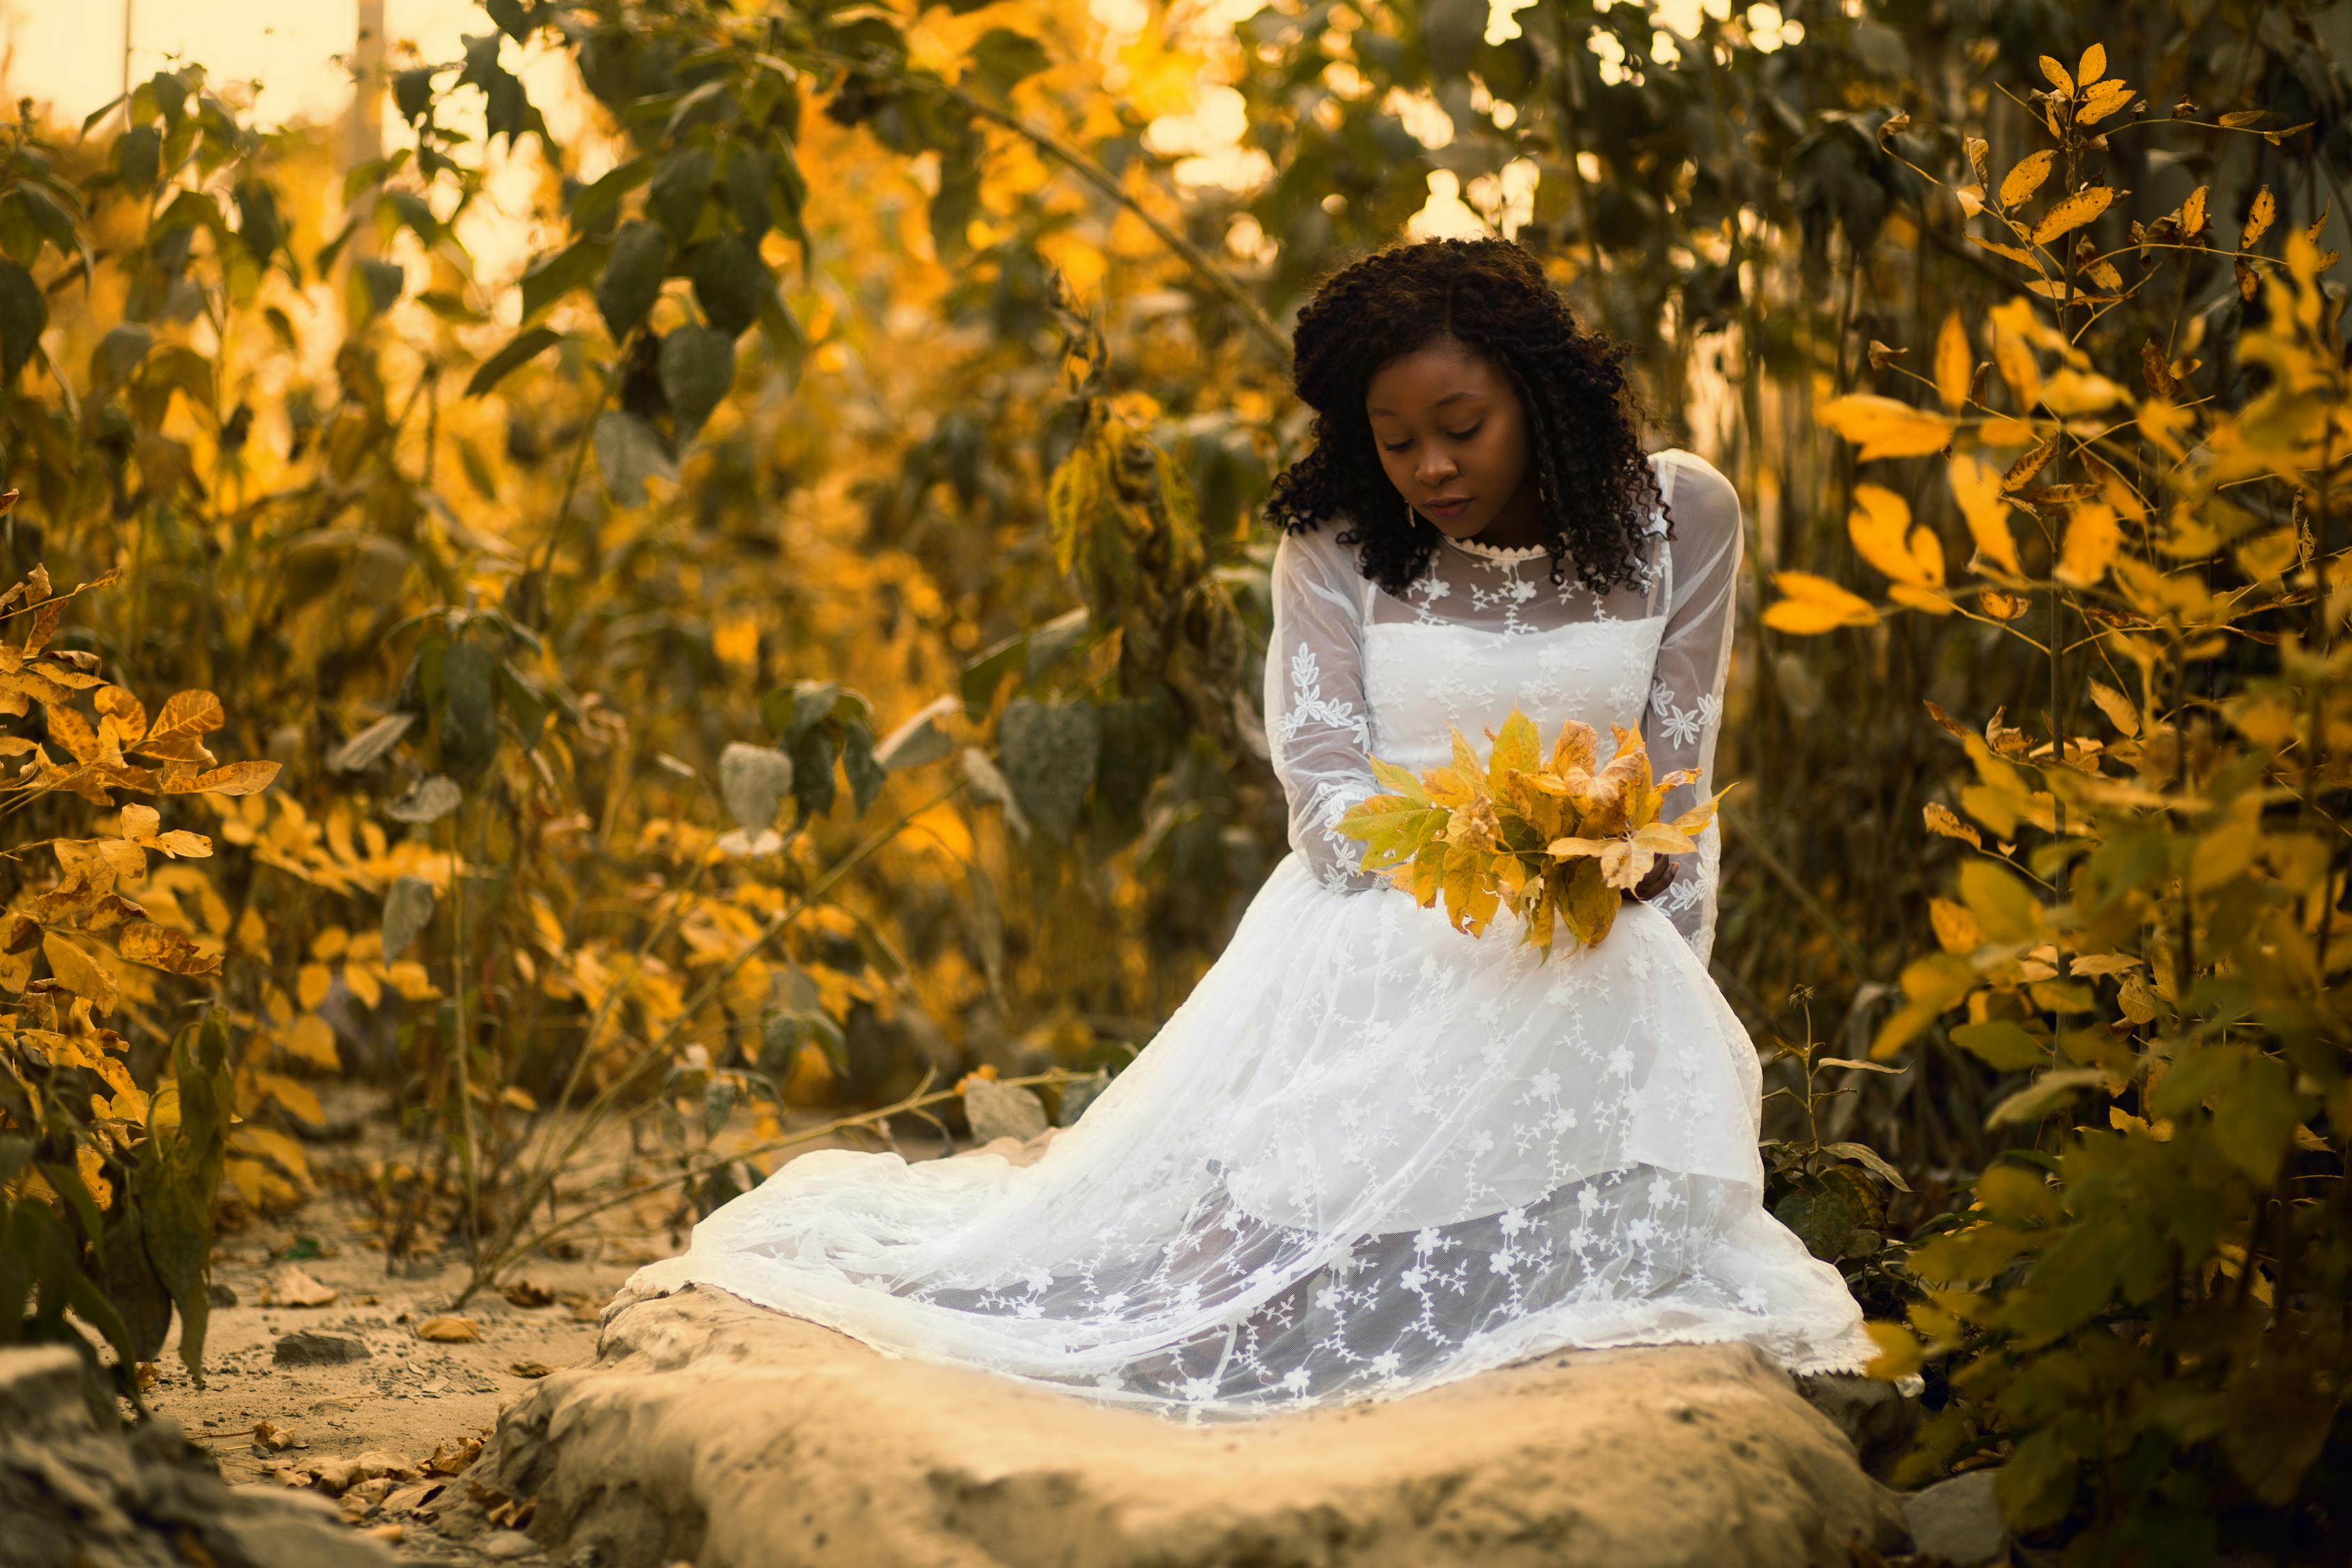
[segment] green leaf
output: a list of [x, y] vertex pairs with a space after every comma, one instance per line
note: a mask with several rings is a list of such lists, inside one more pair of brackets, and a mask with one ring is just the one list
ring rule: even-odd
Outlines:
[[835, 731], [824, 726], [813, 726], [801, 732], [788, 746], [794, 768], [793, 792], [807, 816], [822, 816], [829, 813], [837, 793], [835, 770], [838, 753], [838, 742]]
[[876, 760], [873, 736], [868, 725], [862, 719], [845, 724], [842, 761], [845, 773], [850, 785], [854, 812], [862, 814], [878, 793], [887, 776], [885, 769]]
[[686, 326], [670, 332], [661, 342], [658, 369], [662, 386], [675, 422], [676, 438], [682, 446], [699, 431], [710, 414], [731, 388], [735, 369], [733, 341], [730, 333], [706, 327]]
[[2030, 1085], [2003, 1099], [1987, 1114], [1986, 1124], [1989, 1128], [2019, 1121], [2033, 1121], [2074, 1099], [2081, 1090], [2105, 1085], [2106, 1074], [2097, 1068], [2075, 1068], [2043, 1072]]
[[467, 396], [478, 396], [488, 393], [514, 370], [562, 341], [561, 334], [544, 327], [531, 327], [519, 333], [477, 370], [466, 387]]
[[711, 189], [715, 174], [715, 155], [709, 147], [696, 146], [678, 149], [662, 159], [646, 191], [646, 211], [682, 244], [691, 241]]
[[608, 241], [583, 237], [552, 255], [541, 258], [523, 276], [520, 281], [522, 321], [529, 323], [574, 289], [592, 286], [605, 266], [613, 247]]
[[2048, 1065], [2052, 1058], [2048, 1047], [2016, 1023], [2007, 1020], [1992, 1020], [1953, 1026], [1949, 1033], [1955, 1043], [2000, 1071], [2028, 1070]]
[[675, 484], [678, 479], [675, 464], [654, 430], [638, 418], [620, 410], [608, 410], [598, 416], [592, 437], [593, 447], [608, 491], [616, 505], [637, 507], [646, 502], [646, 479], [656, 476]]
[[623, 226], [614, 240], [604, 271], [595, 289], [596, 303], [614, 340], [619, 341], [644, 321], [659, 293], [672, 257], [670, 238], [659, 225], [636, 219]]
[[1005, 96], [1019, 80], [1047, 68], [1051, 62], [1037, 40], [1003, 26], [991, 28], [973, 44], [971, 55], [971, 70], [998, 97]]
[[620, 204], [626, 194], [651, 178], [656, 163], [651, 156], [641, 156], [619, 164], [591, 184], [576, 192], [572, 198], [570, 215], [574, 229], [586, 236], [608, 235], [617, 218]]
[[268, 183], [255, 178], [239, 181], [233, 192], [239, 216], [239, 237], [249, 255], [264, 268], [285, 242], [288, 230], [277, 205], [277, 193]]
[[775, 295], [774, 283], [754, 244], [740, 234], [726, 233], [697, 247], [688, 258], [696, 298], [711, 324], [734, 337], [751, 326]]
[[999, 724], [998, 749], [1001, 769], [1016, 800], [1029, 818], [1052, 839], [1066, 840], [1076, 828], [1086, 795], [1095, 778], [1099, 743], [1099, 722], [1092, 705], [1082, 702], [1044, 702], [1023, 697], [1008, 704]]
[[352, 275], [358, 288], [363, 291], [366, 316], [379, 315], [397, 302], [405, 288], [405, 271], [399, 263], [371, 258], [363, 258], [354, 262]]
[[45, 297], [28, 271], [13, 261], [0, 260], [0, 381], [12, 382], [35, 352], [49, 318]]
[[441, 68], [429, 66], [403, 70], [394, 74], [392, 86], [394, 103], [403, 119], [413, 123], [422, 119], [431, 107], [433, 92], [432, 79]]
[[1862, 1143], [1851, 1142], [1839, 1142], [1822, 1145], [1822, 1152], [1861, 1165], [1898, 1190], [1906, 1193], [1911, 1190], [1900, 1173], [1875, 1151]]
[[442, 661], [444, 705], [441, 716], [440, 744], [445, 769], [462, 784], [481, 774], [495, 755], [497, 738], [495, 699], [496, 657], [490, 648], [467, 639], [451, 644]]
[[388, 963], [400, 959], [430, 922], [436, 908], [435, 889], [428, 879], [405, 874], [394, 881], [384, 896], [381, 919], [383, 960]]
[[124, 322], [108, 331], [92, 353], [90, 366], [90, 395], [95, 396], [127, 383], [152, 342], [152, 332], [146, 325], [135, 322]]
[[948, 718], [961, 710], [961, 702], [955, 697], [941, 697], [916, 712], [890, 732], [875, 751], [875, 762], [886, 771], [898, 772], [928, 764], [954, 754], [955, 742], [943, 726]]
[[141, 124], [118, 136], [111, 153], [111, 167], [128, 192], [143, 198], [152, 191], [161, 174], [162, 138], [155, 127]]
[[526, 13], [521, 0], [483, 0], [484, 8], [489, 18], [499, 30], [519, 43], [527, 43], [534, 24], [530, 15]]

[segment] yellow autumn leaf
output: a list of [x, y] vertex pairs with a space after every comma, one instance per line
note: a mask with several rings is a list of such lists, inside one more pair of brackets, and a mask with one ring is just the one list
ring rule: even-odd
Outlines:
[[2074, 115], [2079, 125], [2093, 125], [2119, 110], [2131, 101], [2134, 96], [2132, 89], [2119, 79], [2102, 82], [2085, 93]]
[[1944, 416], [1917, 408], [1892, 398], [1869, 394], [1851, 394], [1826, 404], [1819, 410], [1819, 419], [1846, 440], [1859, 446], [1858, 460], [1925, 455], [1940, 451], [1949, 443], [1958, 423]]
[[2104, 577], [2121, 543], [2120, 523], [2113, 508], [2101, 501], [2086, 501], [2074, 506], [2067, 521], [2058, 561], [2052, 574], [2062, 583], [2079, 589], [2094, 586]]
[[2081, 57], [2074, 75], [2078, 90], [2087, 90], [2103, 80], [2106, 68], [2106, 53], [2103, 45], [2095, 42], [2086, 48]]
[[2074, 81], [2068, 74], [2061, 62], [2047, 54], [2039, 57], [2038, 63], [2045, 78], [2063, 93], [2072, 96], [2075, 89]]
[[1960, 313], [1956, 308], [1948, 312], [1938, 333], [1932, 372], [1939, 398], [1947, 411], [1957, 413], [1964, 406], [1974, 370], [1973, 354]]
[[1976, 916], [1963, 904], [1937, 897], [1929, 900], [1931, 924], [1939, 945], [1946, 951], [1966, 954], [1983, 944], [1983, 935]]
[[1801, 571], [1776, 571], [1772, 581], [1784, 596], [1764, 609], [1761, 621], [1770, 628], [1796, 635], [1817, 635], [1843, 626], [1876, 625], [1881, 618], [1877, 611], [1866, 601], [1828, 579]]
[[2270, 187], [2266, 184], [2258, 192], [2250, 208], [2247, 222], [2238, 248], [2250, 251], [2268, 231], [2277, 216], [2277, 201]]
[[2126, 399], [2126, 395], [2121, 386], [2103, 375], [2061, 367], [2043, 384], [2042, 405], [2062, 417], [2099, 412]]
[[1948, 469], [1949, 484], [1978, 552], [1998, 569], [2012, 576], [2021, 575], [2021, 568], [2009, 522], [2009, 508], [2004, 499], [2000, 474], [1974, 454], [1961, 453], [1954, 456]]
[[2094, 679], [2088, 684], [2094, 702], [2119, 732], [2127, 737], [2138, 735], [2140, 729], [2140, 717], [2137, 709], [2124, 693]]
[[1923, 807], [1924, 823], [1930, 833], [1965, 842], [1976, 847], [1982, 847], [1981, 836], [1976, 828], [1966, 822], [1948, 807], [1938, 803], [1929, 803]]
[[2112, 187], [2100, 185], [2085, 187], [2069, 194], [2054, 204], [2032, 231], [2031, 243], [2046, 246], [2054, 239], [2094, 220], [2106, 210], [2115, 199], [2116, 192]]
[[341, 1066], [333, 1029], [317, 1014], [305, 1014], [296, 1019], [280, 1037], [281, 1047], [297, 1058], [329, 1071], [339, 1070]]
[[2000, 200], [2003, 207], [2013, 206], [2030, 199], [2046, 181], [2055, 166], [2057, 154], [2054, 150], [2045, 149], [2027, 155], [2012, 167], [2004, 177], [2000, 187]]
[[89, 999], [97, 1012], [110, 1012], [118, 1001], [117, 984], [104, 957], [92, 955], [63, 933], [52, 931], [45, 934], [40, 944], [57, 981], [74, 994]]
[[1911, 519], [1910, 508], [1899, 494], [1880, 486], [1865, 484], [1855, 487], [1853, 507], [1848, 521], [1849, 537], [1862, 558], [1893, 581], [1926, 584], [1937, 581], [1911, 553], [1906, 542]]

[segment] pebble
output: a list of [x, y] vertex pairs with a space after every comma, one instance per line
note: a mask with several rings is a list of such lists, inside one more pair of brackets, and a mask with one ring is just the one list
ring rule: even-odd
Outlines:
[[370, 1357], [370, 1352], [362, 1342], [356, 1339], [305, 1329], [284, 1335], [275, 1342], [274, 1360], [278, 1365], [327, 1365], [341, 1364]]

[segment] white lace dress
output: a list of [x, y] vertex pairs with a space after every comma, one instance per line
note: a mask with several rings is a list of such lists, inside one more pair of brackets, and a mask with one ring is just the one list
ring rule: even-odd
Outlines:
[[1426, 575], [1398, 598], [1365, 580], [1335, 526], [1283, 539], [1274, 563], [1275, 626], [1266, 667], [1266, 727], [1292, 811], [1291, 843], [1215, 963], [1129, 1067], [1029, 1165], [982, 1152], [909, 1163], [894, 1152], [810, 1152], [700, 1223], [685, 1255], [639, 1270], [629, 1296], [702, 1284], [838, 1329], [887, 1353], [953, 1363], [1191, 1422], [1400, 1395], [1560, 1348], [1748, 1339], [1793, 1371], [1857, 1370], [1874, 1352], [1843, 1279], [1761, 1208], [1759, 1058], [1708, 973], [1717, 838], [1659, 903], [1627, 905], [1601, 944], [1538, 956], [1507, 911], [1477, 940], [1355, 864], [1360, 847], [1328, 830], [1349, 804], [1376, 791], [1368, 754], [1418, 771], [1447, 758], [1449, 722], [1479, 744], [1516, 701], [1551, 740], [1563, 718], [1643, 727], [1664, 769], [1712, 763], [1730, 639], [1741, 528], [1735, 493], [1703, 458], [1670, 451], [1654, 458], [1677, 537], [1654, 518], [1649, 580], [1601, 600], [1573, 583], [1556, 589], [1544, 554], [1443, 542]]

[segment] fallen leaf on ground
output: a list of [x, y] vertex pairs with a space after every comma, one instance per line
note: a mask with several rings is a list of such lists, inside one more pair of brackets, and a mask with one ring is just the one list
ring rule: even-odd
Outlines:
[[391, 1544], [399, 1544], [404, 1538], [405, 1531], [404, 1526], [394, 1521], [365, 1528], [360, 1533], [367, 1537]]
[[339, 1291], [321, 1283], [298, 1267], [288, 1265], [264, 1285], [260, 1297], [263, 1305], [294, 1308], [320, 1307], [331, 1304], [338, 1299]]
[[415, 1331], [418, 1339], [436, 1342], [469, 1342], [480, 1341], [481, 1335], [478, 1325], [469, 1318], [459, 1316], [440, 1316], [428, 1319], [417, 1324]]
[[478, 1436], [442, 1440], [425, 1462], [425, 1468], [428, 1475], [454, 1476], [462, 1472], [478, 1458], [484, 1446], [484, 1439]]
[[264, 1418], [253, 1427], [253, 1443], [256, 1450], [265, 1452], [281, 1452], [295, 1446], [298, 1440], [292, 1429]]
[[518, 1307], [530, 1309], [542, 1308], [552, 1304], [557, 1298], [551, 1289], [529, 1280], [516, 1280], [507, 1285], [501, 1292], [509, 1302]]
[[538, 1361], [526, 1360], [511, 1363], [508, 1369], [512, 1375], [530, 1379], [538, 1379], [551, 1375], [556, 1369]]
[[573, 1321], [596, 1322], [601, 1321], [604, 1303], [602, 1300], [583, 1292], [568, 1292], [562, 1298]]

